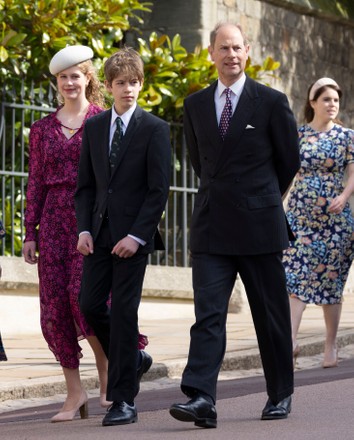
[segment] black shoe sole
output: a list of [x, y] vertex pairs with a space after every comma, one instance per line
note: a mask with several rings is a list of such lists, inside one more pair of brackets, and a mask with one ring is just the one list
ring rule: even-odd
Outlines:
[[120, 421], [114, 422], [116, 421], [107, 421], [103, 420], [102, 422], [102, 426], [110, 426], [123, 425], [128, 424], [135, 423], [138, 421], [138, 417], [137, 416], [133, 418], [128, 420]]
[[217, 421], [216, 419], [206, 418], [198, 418], [194, 416], [194, 415], [187, 411], [182, 410], [184, 409], [171, 408], [169, 411], [171, 415], [171, 416], [180, 421], [187, 422], [194, 422], [195, 426], [206, 428], [216, 428], [217, 426]]
[[267, 414], [261, 416], [261, 420], [271, 420], [286, 419], [290, 413], [291, 412], [291, 408], [290, 408], [287, 413], [280, 415], [265, 415]]
[[288, 414], [284, 415], [278, 416], [263, 416], [262, 414], [261, 420], [275, 420], [286, 419], [288, 416]]

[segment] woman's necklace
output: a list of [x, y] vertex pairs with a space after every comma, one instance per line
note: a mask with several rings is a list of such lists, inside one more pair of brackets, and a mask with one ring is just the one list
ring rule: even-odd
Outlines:
[[69, 133], [72, 134], [76, 131], [80, 129], [82, 127], [76, 128], [71, 128], [61, 123], [60, 124], [61, 126], [69, 130]]

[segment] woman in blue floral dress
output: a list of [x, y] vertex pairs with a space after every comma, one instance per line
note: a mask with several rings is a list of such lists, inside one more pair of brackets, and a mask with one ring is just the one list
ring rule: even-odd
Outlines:
[[[299, 351], [297, 335], [304, 309], [310, 303], [323, 306], [326, 334], [323, 367], [334, 367], [338, 365], [337, 334], [341, 313], [343, 291], [354, 255], [354, 222], [348, 201], [354, 189], [354, 131], [343, 127], [337, 119], [342, 92], [336, 82], [329, 78], [321, 78], [310, 87], [304, 113], [306, 124], [299, 128], [301, 165], [288, 199], [287, 218], [296, 239], [284, 253], [284, 263], [287, 279], [287, 286], [290, 296], [293, 342], [293, 350], [295, 361]], [[345, 169], [348, 173], [348, 179], [345, 187], [343, 183]]]

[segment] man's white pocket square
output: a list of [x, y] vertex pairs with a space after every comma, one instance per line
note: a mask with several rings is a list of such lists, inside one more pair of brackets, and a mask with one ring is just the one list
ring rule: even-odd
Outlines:
[[247, 124], [246, 129], [255, 129], [255, 127], [251, 125]]

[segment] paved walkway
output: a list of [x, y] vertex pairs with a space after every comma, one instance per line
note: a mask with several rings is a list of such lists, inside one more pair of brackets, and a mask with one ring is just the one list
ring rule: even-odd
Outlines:
[[0, 437], [7, 440], [95, 440], [99, 439], [114, 440], [123, 438], [127, 440], [210, 440], [220, 439], [227, 440], [271, 440], [275, 439], [290, 440], [353, 440], [353, 416], [354, 358], [342, 360], [339, 368], [324, 369], [320, 367], [302, 370], [295, 373], [295, 390], [291, 414], [286, 420], [261, 421], [260, 414], [266, 400], [264, 377], [254, 376], [219, 382], [217, 407], [218, 419], [218, 428], [207, 430], [195, 427], [193, 423], [183, 423], [172, 418], [167, 411], [173, 402], [186, 401], [177, 385], [162, 389], [141, 390], [136, 400], [138, 412], [138, 423], [123, 426], [101, 427], [105, 410], [99, 407], [97, 398], [90, 398], [88, 405], [90, 418], [82, 420], [77, 416], [73, 422], [52, 424], [48, 421], [61, 408], [61, 402], [38, 406], [33, 401], [29, 407], [6, 412], [0, 414]]
[[[22, 317], [23, 322], [16, 316], [13, 325], [0, 323], [3, 340], [9, 361], [0, 363], [0, 413], [18, 408], [36, 400], [45, 403], [62, 400], [65, 389], [60, 366], [54, 359], [45, 342], [38, 327], [26, 332], [15, 332], [16, 328], [21, 329], [27, 317]], [[178, 385], [180, 375], [186, 362], [189, 342], [189, 330], [194, 320], [193, 304], [189, 302], [163, 301], [148, 300], [144, 299], [140, 309], [140, 328], [143, 333], [148, 335], [150, 341], [147, 350], [153, 357], [154, 364], [142, 382], [142, 390], [159, 387], [170, 386], [171, 382]], [[245, 376], [262, 374], [257, 343], [250, 312], [247, 310], [240, 314], [228, 314], [228, 337], [227, 352], [221, 377], [226, 379]], [[324, 338], [324, 323], [321, 307], [310, 306], [305, 310], [299, 336], [301, 351], [297, 366], [298, 370], [321, 366]], [[339, 334], [339, 360], [354, 357], [354, 294], [348, 293], [344, 302]], [[81, 342], [84, 354], [80, 369], [86, 388], [96, 394], [98, 384], [93, 355], [85, 340]]]

